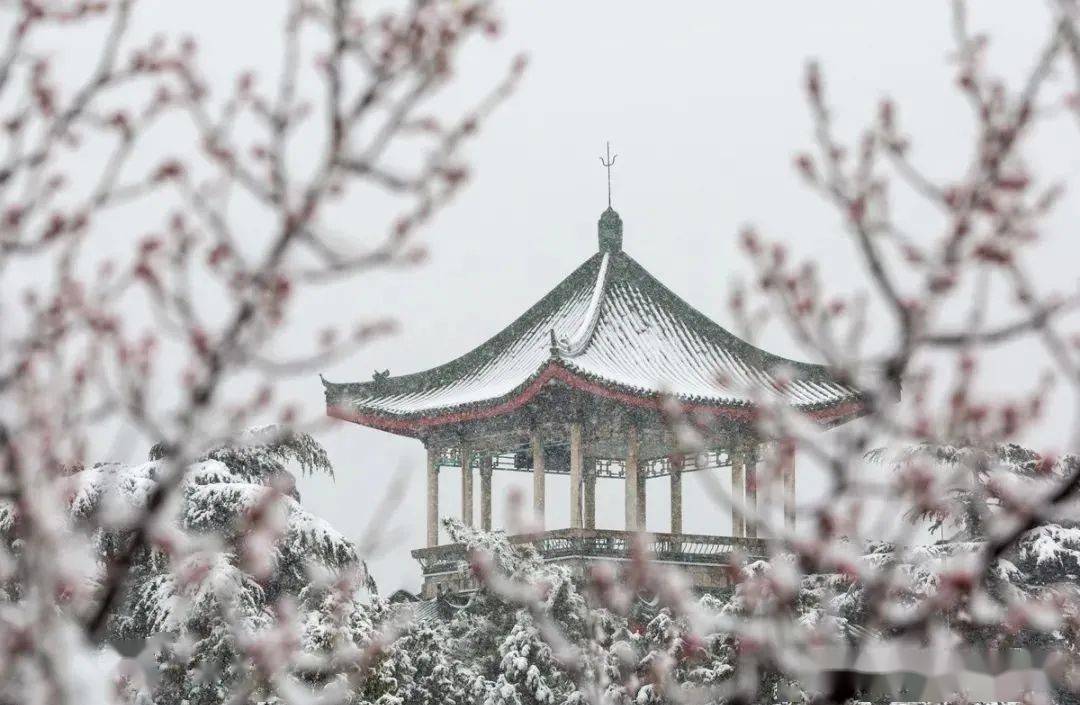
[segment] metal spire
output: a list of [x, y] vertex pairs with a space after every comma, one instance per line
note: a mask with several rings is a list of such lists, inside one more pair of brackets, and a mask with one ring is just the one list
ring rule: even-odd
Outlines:
[[611, 169], [615, 162], [617, 155], [612, 155], [610, 149], [610, 142], [606, 142], [606, 160], [604, 156], [600, 157], [601, 164], [607, 169], [608, 193], [608, 208], [610, 209], [612, 205], [611, 192]]

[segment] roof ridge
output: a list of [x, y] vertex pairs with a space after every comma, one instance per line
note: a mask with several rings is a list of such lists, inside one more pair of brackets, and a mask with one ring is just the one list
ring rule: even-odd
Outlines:
[[577, 291], [587, 285], [589, 273], [590, 267], [597, 267], [601, 253], [594, 253], [551, 289], [539, 300], [500, 331], [469, 351], [445, 363], [427, 369], [384, 378], [378, 386], [374, 380], [363, 382], [333, 382], [323, 378], [323, 384], [328, 399], [350, 394], [367, 393], [373, 396], [379, 396], [415, 393], [417, 388], [424, 389], [440, 385], [447, 375], [455, 376], [487, 363], [491, 356], [491, 348], [510, 341], [539, 325], [543, 325], [544, 318], [554, 311]]
[[570, 337], [557, 339], [553, 351], [568, 357], [575, 357], [583, 352], [591, 340], [600, 316], [600, 310], [609, 279], [611, 252], [604, 252], [596, 277], [589, 304], [578, 327]]

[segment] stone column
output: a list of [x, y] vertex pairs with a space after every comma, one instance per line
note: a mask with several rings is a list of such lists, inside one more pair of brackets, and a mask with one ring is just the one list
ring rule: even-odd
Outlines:
[[532, 430], [530, 438], [533, 461], [533, 496], [534, 514], [540, 530], [544, 530], [545, 522], [545, 472], [543, 446], [538, 430]]
[[572, 422], [570, 428], [570, 528], [583, 528], [581, 497], [584, 459], [583, 434], [583, 427], [581, 422]]
[[671, 468], [670, 479], [670, 531], [673, 535], [682, 533], [682, 469], [673, 463]]
[[792, 532], [796, 527], [796, 496], [795, 473], [794, 458], [793, 456], [785, 460], [783, 472], [784, 502], [784, 512], [785, 528]]
[[586, 471], [584, 479], [584, 527], [590, 529], [595, 529], [596, 509], [595, 494], [597, 465], [595, 460], [590, 460], [586, 462]]
[[[757, 470], [756, 466], [757, 462], [754, 452], [750, 452], [745, 455], [745, 471], [746, 477], [745, 502], [748, 514], [755, 514], [757, 509]], [[749, 538], [757, 538], [757, 524], [751, 521], [746, 523], [745, 532], [745, 536]]]
[[433, 445], [428, 445], [427, 452], [427, 547], [433, 547], [438, 545], [439, 531], [439, 486], [440, 450]]
[[627, 451], [625, 465], [625, 530], [630, 531], [636, 531], [640, 529], [638, 518], [638, 510], [639, 506], [638, 495], [640, 486], [639, 475], [639, 445], [638, 430], [636, 426], [630, 425], [627, 429]]
[[741, 451], [730, 451], [732, 460], [731, 490], [732, 508], [731, 520], [733, 537], [741, 537], [745, 536], [745, 527], [739, 505], [744, 501], [745, 489], [743, 458]]
[[481, 456], [480, 477], [480, 528], [485, 531], [490, 531], [492, 528], [492, 475], [493, 475], [491, 455], [485, 453]]
[[461, 467], [462, 476], [461, 501], [462, 506], [461, 515], [462, 523], [466, 526], [473, 526], [474, 505], [473, 490], [472, 447], [464, 444], [460, 447]]

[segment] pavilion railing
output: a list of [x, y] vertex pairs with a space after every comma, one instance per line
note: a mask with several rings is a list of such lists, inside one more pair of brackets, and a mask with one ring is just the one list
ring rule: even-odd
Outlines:
[[[734, 554], [755, 557], [766, 557], [767, 541], [763, 539], [691, 534], [646, 533], [644, 537], [646, 551], [651, 558], [660, 561], [694, 565], [722, 565], [728, 563]], [[624, 560], [630, 557], [634, 533], [628, 531], [597, 529], [557, 529], [539, 533], [508, 537], [511, 543], [519, 544], [532, 543], [545, 561], [571, 558]], [[467, 565], [467, 550], [464, 544], [456, 543], [413, 550], [412, 555], [420, 564], [424, 574], [448, 573], [464, 569]]]

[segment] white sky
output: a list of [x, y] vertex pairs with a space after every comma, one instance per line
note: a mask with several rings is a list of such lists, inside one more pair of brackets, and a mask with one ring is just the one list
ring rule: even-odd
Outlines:
[[[807, 57], [820, 58], [841, 134], [851, 137], [875, 115], [882, 94], [896, 98], [902, 122], [915, 136], [915, 156], [935, 177], [955, 176], [966, 155], [967, 108], [953, 90], [949, 3], [787, 2], [730, 3], [516, 2], [505, 7], [506, 32], [495, 47], [475, 47], [461, 68], [464, 86], [478, 95], [500, 77], [513, 54], [525, 50], [532, 61], [519, 92], [492, 119], [469, 151], [476, 178], [460, 199], [423, 233], [433, 256], [421, 270], [388, 272], [343, 283], [307, 302], [312, 326], [389, 313], [401, 321], [402, 331], [324, 373], [335, 381], [365, 380], [384, 367], [396, 375], [428, 368], [464, 353], [503, 328], [596, 250], [596, 219], [605, 206], [605, 179], [597, 158], [609, 139], [619, 156], [614, 176], [615, 206], [625, 222], [624, 249], [678, 294], [722, 324], [730, 324], [725, 305], [732, 282], [749, 271], [734, 239], [741, 225], [752, 222], [768, 235], [785, 238], [798, 256], [818, 258], [837, 294], [867, 288], [835, 213], [805, 187], [791, 169], [792, 156], [810, 145], [810, 121], [802, 97], [802, 72]], [[411, 478], [405, 506], [393, 516], [374, 519], [401, 532], [395, 549], [371, 561], [382, 591], [419, 586], [419, 570], [407, 551], [424, 544], [423, 448], [419, 442], [343, 423], [321, 437], [336, 468], [336, 482], [319, 477], [300, 482], [305, 504], [351, 536], [360, 536], [395, 472]], [[146, 2], [156, 25], [199, 34], [202, 54], [224, 78], [245, 67], [275, 61], [280, 18], [253, 1]], [[1042, 3], [975, 3], [974, 24], [991, 32], [993, 65], [1012, 81], [1023, 75], [1047, 29]], [[1068, 202], [1039, 267], [1048, 282], [1074, 282], [1076, 201]], [[1032, 159], [1049, 176], [1072, 178], [1077, 171], [1075, 133], [1065, 129], [1050, 132], [1036, 143]], [[727, 513], [708, 504], [689, 478], [684, 523], [687, 532], [726, 533]], [[1037, 376], [1025, 349], [1003, 351], [993, 383], [1005, 388]], [[600, 526], [621, 526], [621, 484], [601, 481], [598, 501]], [[567, 526], [566, 478], [548, 479], [548, 527]], [[666, 481], [650, 482], [649, 528], [663, 530], [668, 519]], [[314, 375], [289, 386], [313, 410], [322, 404], [322, 387]], [[775, 352], [802, 359], [806, 357], [776, 327], [759, 343]], [[443, 473], [442, 513], [457, 511], [459, 473]], [[505, 473], [495, 475], [497, 499], [513, 484], [525, 488], [528, 476]], [[901, 214], [916, 233], [931, 221], [915, 205]], [[813, 478], [803, 477], [800, 501], [814, 497]]]

